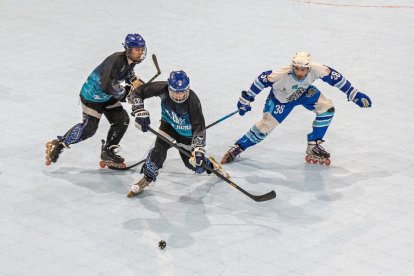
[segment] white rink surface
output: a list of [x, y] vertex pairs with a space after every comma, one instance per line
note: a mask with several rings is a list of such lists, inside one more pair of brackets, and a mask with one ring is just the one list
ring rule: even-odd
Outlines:
[[[28, 1], [0, 1], [0, 118], [0, 275], [349, 275], [414, 275], [414, 171], [413, 121], [414, 8], [352, 6], [414, 6], [413, 1], [370, 1], [322, 0], [318, 3], [335, 3], [340, 5], [309, 4], [304, 1], [90, 1]], [[121, 43], [128, 32], [139, 32], [147, 40], [149, 55], [156, 53], [163, 73], [158, 79], [165, 80], [172, 69], [184, 69], [190, 76], [193, 88], [201, 98], [207, 124], [233, 111], [241, 90], [246, 89], [260, 72], [286, 65], [297, 50], [309, 50], [315, 61], [333, 66], [373, 100], [373, 108], [363, 110], [347, 100], [342, 92], [318, 80], [317, 85], [335, 103], [336, 115], [326, 136], [325, 146], [332, 155], [332, 166], [307, 165], [304, 161], [307, 134], [310, 130], [314, 115], [300, 106], [263, 142], [242, 154], [238, 161], [226, 167], [237, 184], [250, 192], [258, 194], [275, 189], [278, 198], [264, 203], [256, 203], [229, 185], [212, 177], [195, 175], [183, 166], [175, 149], [171, 149], [157, 181], [139, 197], [132, 199], [126, 197], [130, 185], [140, 178], [139, 170], [117, 172], [99, 168], [100, 139], [105, 138], [109, 123], [104, 118], [96, 135], [64, 152], [56, 164], [46, 167], [44, 163], [45, 142], [63, 133], [82, 119], [77, 95], [89, 73], [109, 54], [122, 50]], [[253, 111], [243, 117], [235, 116], [209, 129], [207, 151], [218, 158], [261, 117], [267, 90], [253, 103]], [[122, 155], [131, 163], [142, 159], [154, 140], [154, 135], [142, 133], [131, 124], [122, 142]], [[135, 71], [147, 81], [156, 71], [148, 57]], [[153, 127], [158, 127], [159, 99], [154, 97], [145, 104], [152, 115]], [[160, 239], [166, 240], [167, 248], [161, 251], [157, 245]]]

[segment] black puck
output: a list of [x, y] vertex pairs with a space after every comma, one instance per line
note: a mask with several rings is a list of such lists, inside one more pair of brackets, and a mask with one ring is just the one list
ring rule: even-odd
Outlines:
[[164, 240], [160, 240], [162, 241], [159, 241], [158, 245], [160, 249], [164, 249], [166, 246], [166, 242]]

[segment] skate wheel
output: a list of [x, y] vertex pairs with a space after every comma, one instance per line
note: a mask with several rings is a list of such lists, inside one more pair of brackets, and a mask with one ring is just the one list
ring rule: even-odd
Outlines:
[[46, 160], [46, 163], [45, 161], [46, 166], [49, 166], [52, 162], [50, 160]]
[[318, 163], [318, 160], [314, 159], [311, 159], [311, 162], [314, 164]]
[[105, 168], [107, 165], [105, 161], [100, 161], [99, 165], [101, 168]]
[[108, 164], [108, 167], [112, 166], [110, 167], [121, 168], [126, 168], [126, 164], [124, 163], [112, 163]]
[[311, 162], [312, 159], [310, 155], [306, 155], [305, 157], [305, 161], [308, 163], [312, 163]]
[[327, 166], [329, 166], [331, 163], [330, 159], [325, 159], [324, 164]]

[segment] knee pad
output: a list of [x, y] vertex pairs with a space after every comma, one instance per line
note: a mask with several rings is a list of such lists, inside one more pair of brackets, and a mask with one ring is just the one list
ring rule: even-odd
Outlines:
[[[88, 115], [85, 115], [84, 117], [83, 126], [84, 126], [82, 138], [83, 138], [83, 140], [91, 137], [95, 134], [97, 129], [98, 129], [99, 119]], [[86, 117], [88, 118], [85, 118]]]
[[106, 116], [108, 120], [111, 124], [114, 124], [129, 125], [130, 119], [128, 114], [125, 109], [124, 109], [121, 107], [117, 107], [116, 109], [112, 109], [111, 112], [106, 113]]
[[321, 94], [318, 100], [315, 104], [315, 108], [314, 112], [318, 113], [316, 114], [321, 114], [327, 112], [332, 112], [329, 110], [333, 109], [334, 111], [334, 108], [332, 100], [328, 99], [321, 93]]
[[124, 125], [129, 125], [130, 121], [130, 118], [127, 112], [125, 111], [127, 110], [123, 110], [121, 118], [121, 122], [122, 121]]
[[255, 128], [256, 126], [257, 130], [266, 135], [272, 132], [277, 125], [279, 124], [278, 122], [270, 113], [266, 112], [265, 112], [262, 119], [256, 123], [255, 124]]

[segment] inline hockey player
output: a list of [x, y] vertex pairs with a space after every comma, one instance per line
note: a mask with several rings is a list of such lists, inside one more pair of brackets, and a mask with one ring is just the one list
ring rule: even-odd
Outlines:
[[[159, 128], [160, 134], [175, 142], [179, 146], [191, 152], [191, 158], [189, 159], [180, 152], [180, 155], [185, 166], [199, 174], [204, 173], [203, 162], [211, 168], [215, 169], [225, 177], [230, 177], [222, 169], [220, 165], [211, 158], [205, 158], [206, 135], [205, 122], [200, 101], [194, 91], [190, 89], [190, 80], [184, 71], [172, 71], [167, 82], [163, 81], [148, 83], [141, 86], [128, 97], [128, 101], [132, 104], [132, 110], [135, 116], [135, 126], [145, 132], [147, 131], [150, 124], [150, 115], [148, 111], [144, 109], [144, 100], [151, 97], [157, 96], [161, 98], [161, 124]], [[171, 147], [168, 143], [157, 137], [155, 145], [150, 151], [140, 171], [144, 174], [143, 178], [131, 187], [128, 197], [131, 197], [142, 192], [144, 188], [152, 182], [155, 182], [160, 168], [162, 167], [167, 155], [167, 152]]]
[[320, 145], [324, 142], [323, 138], [329, 126], [334, 115], [335, 110], [332, 101], [328, 99], [312, 84], [315, 80], [319, 79], [339, 89], [346, 94], [348, 99], [362, 108], [367, 108], [371, 107], [371, 101], [369, 97], [352, 86], [350, 82], [341, 74], [337, 71], [325, 65], [312, 62], [310, 54], [305, 52], [297, 52], [293, 58], [290, 66], [284, 67], [277, 71], [265, 71], [256, 78], [248, 90], [242, 92], [237, 105], [241, 116], [252, 109], [250, 104], [261, 91], [267, 87], [271, 87], [270, 93], [267, 99], [264, 107], [262, 119], [254, 124], [248, 132], [238, 140], [235, 143], [224, 155], [220, 164], [230, 163], [239, 155], [248, 148], [257, 144], [265, 139], [289, 114], [295, 106], [302, 105], [307, 109], [314, 112], [316, 116], [312, 126], [312, 132], [307, 135], [306, 161], [310, 163], [330, 164], [330, 154]]
[[106, 143], [102, 139], [101, 158], [101, 167], [105, 167], [105, 165], [124, 167], [124, 158], [117, 154], [120, 142], [129, 125], [129, 118], [128, 114], [121, 104], [129, 93], [139, 87], [143, 83], [135, 74], [134, 69], [135, 65], [140, 63], [145, 59], [147, 50], [145, 41], [140, 34], [127, 34], [124, 43], [124, 51], [114, 53], [106, 58], [88, 77], [80, 92], [80, 100], [82, 104], [82, 109], [83, 121], [77, 124], [67, 131], [65, 135], [61, 136], [54, 140], [50, 141], [46, 144], [46, 165], [56, 162], [63, 149], [68, 148], [72, 144], [80, 142], [93, 136], [97, 129], [102, 113], [107, 118], [111, 125], [108, 133]]

